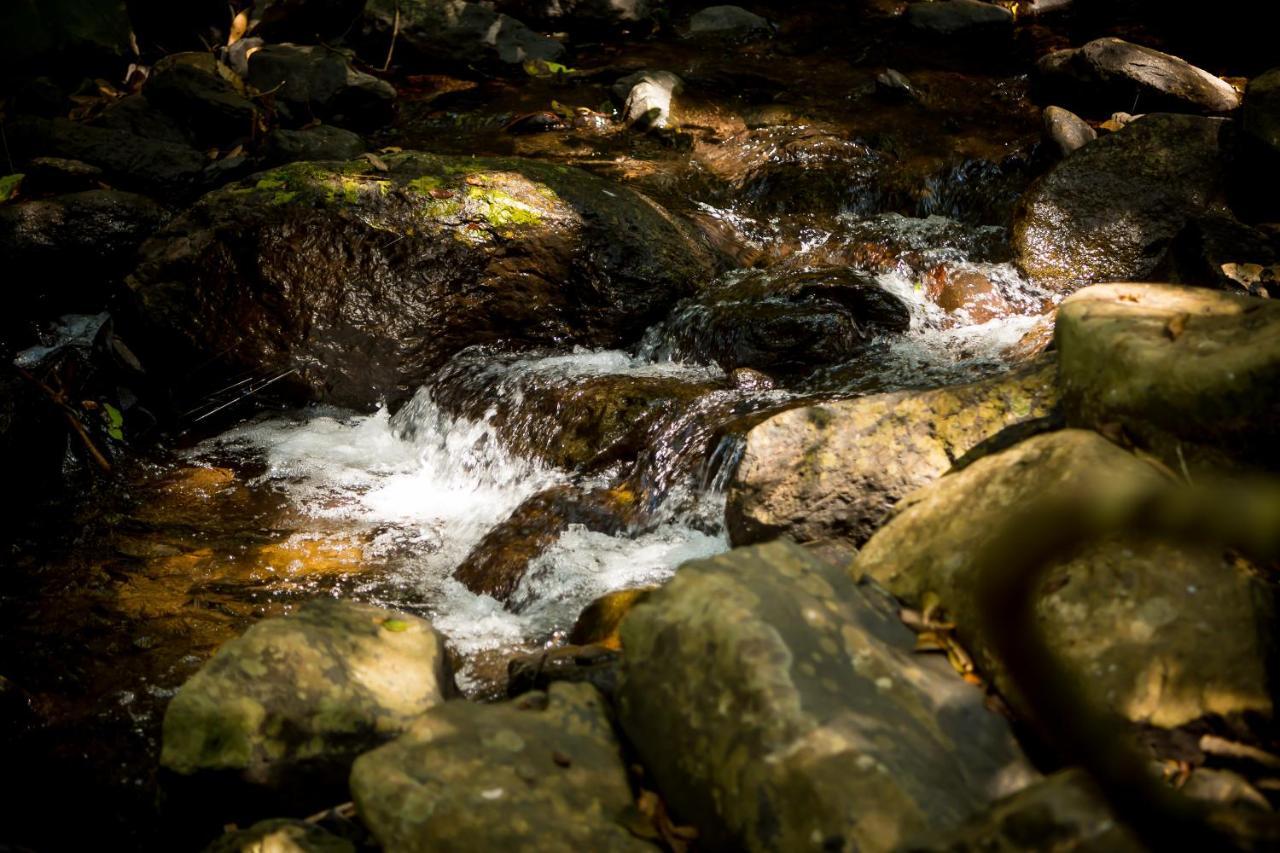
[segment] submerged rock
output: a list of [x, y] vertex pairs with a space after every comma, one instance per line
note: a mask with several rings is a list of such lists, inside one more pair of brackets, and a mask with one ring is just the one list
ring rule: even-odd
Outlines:
[[1280, 412], [1280, 305], [1273, 301], [1222, 293], [1201, 288], [1160, 285], [1110, 284], [1086, 288], [1064, 301], [1059, 311], [1056, 334], [1064, 408], [1071, 424], [1097, 428], [1122, 428], [1125, 434], [1156, 453], [1177, 471], [1189, 464], [1198, 468], [1212, 463], [1280, 469], [1280, 448], [1276, 441]]
[[377, 160], [285, 166], [208, 195], [143, 246], [141, 265], [130, 281], [150, 322], [171, 334], [168, 360], [178, 367], [215, 356], [221, 376], [246, 370], [289, 373], [282, 382], [310, 397], [366, 407], [381, 399], [404, 400], [456, 351], [480, 343], [616, 346], [633, 337], [717, 268], [718, 260], [683, 224], [640, 194], [573, 169], [520, 159], [448, 157], [406, 152]]
[[564, 53], [563, 44], [533, 31], [520, 21], [494, 10], [490, 4], [457, 0], [369, 0], [365, 8], [365, 19], [370, 29], [388, 44], [396, 33], [396, 53], [402, 55], [407, 52], [428, 63], [499, 61], [505, 63], [521, 63], [527, 60], [556, 60]]
[[1056, 402], [1053, 369], [1042, 365], [1031, 371], [960, 386], [923, 391], [904, 391], [791, 410], [768, 419], [747, 433], [746, 447], [730, 487], [725, 517], [733, 544], [760, 542], [783, 534], [803, 543], [840, 537], [861, 545], [881, 526], [902, 496], [944, 474], [956, 460], [1005, 428], [1046, 416]]
[[[1165, 727], [1179, 726], [1206, 716], [1271, 712], [1272, 702], [1268, 688], [1270, 604], [1261, 583], [1215, 548], [1191, 548], [1126, 537], [1087, 545], [1083, 553], [1050, 571], [1035, 604], [1048, 644], [1088, 686], [1095, 697], [1131, 721]], [[1166, 474], [1092, 432], [1070, 429], [1031, 438], [1003, 452], [988, 456], [902, 499], [895, 515], [862, 549], [850, 569], [855, 577], [871, 576], [911, 606], [921, 606], [926, 595], [937, 596], [966, 648], [1017, 710], [1023, 706], [990, 649], [976, 598], [975, 556], [1017, 509], [1046, 494], [1090, 493], [1110, 487], [1162, 481]]]
[[318, 118], [339, 125], [372, 126], [386, 122], [390, 117], [397, 91], [389, 83], [353, 68], [344, 54], [324, 46], [281, 44], [264, 46], [247, 58], [248, 82], [260, 91], [270, 93], [282, 117], [293, 124], [305, 124]]
[[891, 850], [917, 832], [954, 827], [995, 799], [1018, 789], [1033, 777], [1002, 718], [984, 709], [981, 693], [958, 678], [942, 659], [913, 654], [914, 639], [888, 602], [792, 543], [781, 541], [684, 564], [669, 583], [632, 611], [622, 625], [624, 660], [618, 700], [619, 720], [676, 820], [694, 823], [709, 849], [784, 850], [825, 849]]
[[404, 732], [413, 720], [454, 693], [442, 637], [422, 619], [367, 605], [318, 598], [293, 615], [260, 621], [240, 637], [223, 645], [207, 663], [179, 689], [164, 714], [161, 766], [183, 778], [212, 773], [230, 776], [261, 789], [264, 803], [277, 798], [314, 805], [337, 793], [354, 757]]
[[884, 290], [871, 278], [842, 268], [779, 272], [758, 272], [732, 276], [677, 308], [669, 319], [650, 336], [662, 357], [716, 363], [728, 372], [743, 367], [778, 373], [791, 373], [839, 363], [862, 351], [879, 334], [904, 332], [910, 325], [909, 311], [900, 299]]
[[507, 703], [482, 705], [459, 701], [445, 703], [426, 714], [403, 737], [356, 760], [349, 785], [362, 819], [385, 849], [404, 853], [475, 850], [581, 851], [586, 850], [654, 850], [625, 829], [625, 816], [632, 803], [631, 789], [600, 693], [589, 685], [556, 683], [545, 694], [532, 693]]
[[1223, 170], [1219, 139], [1223, 124], [1219, 119], [1158, 113], [1141, 118], [1118, 132], [1096, 140], [1061, 162], [1027, 189], [1016, 210], [1011, 233], [1019, 267], [1026, 275], [1061, 291], [1104, 279], [1135, 280], [1149, 276], [1163, 259], [1172, 239], [1189, 219], [1204, 211], [1221, 185]]
[[1068, 99], [1073, 104], [1104, 110], [1103, 114], [1118, 109], [1153, 111], [1165, 110], [1219, 113], [1232, 111], [1240, 105], [1239, 94], [1225, 81], [1177, 57], [1116, 38], [1099, 38], [1077, 49], [1054, 52], [1042, 57], [1036, 66], [1041, 85], [1051, 94]]
[[1059, 157], [1064, 157], [1097, 138], [1097, 132], [1077, 115], [1061, 107], [1049, 106], [1043, 112], [1045, 139], [1051, 144]]

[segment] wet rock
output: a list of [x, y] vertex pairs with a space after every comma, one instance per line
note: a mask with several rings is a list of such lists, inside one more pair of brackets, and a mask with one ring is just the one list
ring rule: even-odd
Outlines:
[[303, 125], [317, 118], [338, 125], [373, 126], [389, 120], [397, 92], [389, 83], [353, 68], [345, 54], [324, 46], [281, 44], [264, 46], [248, 57], [248, 82], [261, 92], [271, 92], [278, 111], [288, 121]]
[[133, 267], [138, 247], [169, 218], [168, 210], [143, 195], [102, 189], [61, 195], [0, 207], [0, 253], [4, 258], [5, 278], [13, 284], [7, 310], [27, 318], [50, 318], [62, 313], [103, 310], [110, 294], [109, 285]]
[[922, 280], [926, 294], [939, 307], [959, 320], [971, 323], [982, 323], [1014, 313], [1013, 307], [989, 278], [978, 270], [944, 264], [940, 264], [927, 272]]
[[121, 188], [170, 197], [182, 197], [196, 189], [204, 179], [203, 173], [208, 161], [204, 155], [188, 145], [102, 127], [95, 127], [63, 119], [20, 118], [7, 127], [8, 138], [15, 151], [34, 156], [51, 156], [82, 161], [101, 168], [113, 184]]
[[130, 54], [130, 21], [124, 0], [9, 0], [0, 9], [0, 67], [19, 67], [40, 62], [60, 61], [63, 72], [70, 68], [89, 68], [102, 61], [120, 60]]
[[1039, 82], [1047, 94], [1064, 98], [1073, 105], [1096, 110], [1134, 109], [1135, 105], [1147, 111], [1160, 110], [1219, 113], [1232, 111], [1240, 105], [1240, 97], [1228, 83], [1180, 58], [1116, 38], [1099, 38], [1075, 49], [1048, 54], [1037, 63]]
[[708, 849], [793, 850], [818, 848], [887, 851], [918, 831], [954, 827], [994, 799], [1018, 789], [1032, 778], [1002, 718], [984, 709], [981, 695], [938, 659], [913, 654], [914, 639], [884, 598], [785, 540], [683, 564], [672, 580], [626, 618], [621, 629], [625, 652], [618, 698], [618, 719], [676, 820], [694, 823]]
[[248, 828], [229, 832], [205, 848], [204, 853], [356, 853], [356, 847], [350, 841], [336, 836], [309, 822], [293, 819], [272, 819], [261, 821]]
[[893, 69], [887, 69], [877, 75], [875, 79], [875, 92], [878, 97], [889, 102], [901, 102], [916, 99], [916, 93], [909, 80], [904, 74]]
[[958, 829], [915, 840], [904, 846], [904, 850], [916, 853], [1012, 853], [1051, 844], [1054, 851], [1109, 851], [1113, 853], [1139, 853], [1147, 848], [1114, 817], [1102, 796], [1083, 770], [1071, 769], [1058, 772], [993, 805], [990, 809]]
[[556, 61], [564, 52], [563, 45], [532, 30], [519, 20], [497, 12], [489, 4], [456, 0], [369, 0], [365, 10], [365, 19], [369, 28], [378, 36], [382, 45], [388, 44], [393, 30], [398, 31], [396, 53], [398, 59], [407, 53], [427, 63], [438, 64], [442, 61], [471, 63], [497, 60], [503, 63], [521, 63], [527, 60]]
[[36, 157], [25, 165], [22, 188], [27, 196], [76, 192], [100, 188], [104, 175], [100, 168], [80, 161], [53, 157]]
[[1050, 106], [1045, 109], [1043, 114], [1045, 141], [1053, 147], [1059, 157], [1064, 157], [1098, 137], [1096, 131], [1077, 115], [1060, 107]]
[[443, 638], [424, 620], [363, 604], [321, 599], [310, 602], [292, 615], [260, 621], [240, 637], [225, 644], [175, 695], [164, 715], [161, 766], [181, 777], [191, 778], [210, 773], [228, 775], [253, 786], [264, 804], [277, 798], [323, 804], [340, 796], [345, 775], [354, 757], [404, 732], [412, 721], [453, 693], [452, 677], [447, 667]]
[[1280, 308], [1276, 302], [1192, 287], [1158, 285], [1113, 284], [1090, 287], [1065, 300], [1059, 311], [1056, 335], [1064, 406], [1070, 423], [1097, 428], [1118, 427], [1158, 455], [1174, 468], [1211, 463], [1280, 468], [1280, 449], [1275, 442], [1275, 425], [1280, 422]]
[[642, 129], [667, 127], [671, 119], [671, 104], [673, 97], [683, 89], [683, 81], [675, 74], [665, 71], [640, 71], [620, 79], [612, 88], [613, 96], [623, 103], [622, 114], [627, 123]]
[[752, 368], [740, 367], [732, 370], [729, 375], [735, 389], [747, 391], [761, 391], [773, 389], [776, 384], [773, 379], [766, 374]]
[[746, 366], [772, 373], [793, 373], [842, 362], [865, 349], [877, 335], [906, 331], [909, 325], [909, 312], [901, 300], [884, 290], [872, 279], [844, 269], [821, 269], [774, 273], [765, 272], [734, 275], [697, 298], [681, 305], [655, 334], [660, 343], [655, 346], [658, 354], [680, 360], [718, 363], [726, 372]]
[[[1215, 548], [1188, 548], [1124, 537], [1086, 546], [1083, 553], [1051, 571], [1035, 604], [1047, 642], [1101, 701], [1133, 722], [1172, 728], [1211, 714], [1270, 713], [1272, 702], [1267, 688], [1269, 597], [1258, 581]], [[920, 606], [926, 594], [936, 595], [956, 626], [959, 639], [1016, 710], [1023, 707], [989, 648], [976, 599], [975, 555], [1016, 509], [1043, 495], [1094, 491], [1160, 481], [1167, 475], [1092, 432], [1070, 429], [1033, 437], [1007, 450], [984, 458], [903, 498], [894, 516], [861, 550], [851, 569], [855, 577], [873, 577], [910, 606]]]
[[1219, 142], [1222, 120], [1170, 114], [1153, 114], [1132, 123], [1119, 132], [1100, 138], [1061, 162], [1031, 186], [1020, 201], [1013, 220], [1012, 239], [1019, 267], [1027, 275], [1058, 290], [1072, 290], [1080, 284], [1108, 279], [1137, 281], [1151, 274], [1161, 262], [1174, 236], [1188, 220], [1204, 211], [1223, 180]]
[[735, 544], [757, 543], [783, 534], [803, 543], [840, 537], [861, 545], [885, 522], [896, 503], [913, 490], [941, 476], [954, 462], [986, 439], [1012, 425], [1046, 416], [1057, 400], [1052, 368], [1040, 366], [1028, 371], [966, 385], [923, 391], [904, 391], [791, 410], [768, 419], [748, 432], [744, 454], [730, 486], [726, 515], [731, 541]]
[[555, 682], [587, 683], [596, 688], [605, 697], [612, 697], [616, 689], [620, 657], [618, 650], [598, 645], [569, 645], [517, 657], [509, 662], [507, 672], [507, 695], [514, 698], [535, 690], [545, 691]]
[[383, 157], [386, 173], [364, 158], [345, 164], [295, 164], [270, 171], [206, 196], [143, 246], [141, 266], [130, 281], [150, 322], [170, 333], [165, 351], [176, 368], [218, 355], [210, 373], [295, 370], [278, 387], [358, 407], [404, 400], [456, 351], [480, 343], [616, 346], [633, 337], [713, 271], [719, 262], [683, 224], [639, 194], [576, 170], [517, 158], [454, 158], [407, 152]]
[[191, 147], [195, 143], [189, 131], [183, 124], [155, 106], [143, 94], [133, 94], [125, 97], [107, 106], [101, 114], [90, 120], [90, 126], [117, 131], [158, 142], [171, 143], [178, 146]]
[[454, 573], [454, 577], [475, 594], [490, 596], [505, 603], [514, 596], [529, 567], [529, 563], [555, 542], [571, 524], [580, 524], [590, 530], [612, 534], [624, 528], [630, 514], [635, 510], [633, 497], [607, 489], [584, 491], [564, 484], [543, 490], [520, 504], [507, 519], [496, 525], [472, 549]]
[[272, 131], [266, 138], [267, 157], [274, 163], [283, 163], [299, 161], [346, 161], [357, 157], [366, 150], [365, 142], [360, 136], [349, 130], [323, 124], [298, 130], [280, 129]]
[[620, 648], [619, 627], [624, 617], [637, 605], [647, 600], [658, 587], [641, 587], [607, 593], [591, 602], [578, 617], [568, 635], [568, 642], [575, 645], [586, 645], [597, 644], [614, 649]]
[[174, 53], [165, 57], [153, 66], [143, 93], [147, 101], [186, 127], [192, 138], [201, 146], [227, 145], [254, 135], [257, 109], [247, 97], [242, 80], [227, 66], [222, 64], [210, 53]]
[[948, 36], [1005, 33], [1011, 32], [1014, 18], [1007, 8], [979, 0], [938, 0], [938, 2], [912, 2], [906, 7], [905, 20], [911, 29], [937, 36]]
[[1203, 286], [1255, 296], [1280, 297], [1280, 244], [1275, 238], [1261, 230], [1245, 224], [1226, 214], [1210, 213], [1190, 221], [1175, 238], [1169, 258], [1170, 276], [1173, 282]]
[[738, 6], [730, 5], [720, 5], [705, 8], [693, 14], [689, 22], [689, 34], [694, 35], [740, 35], [771, 31], [772, 27], [766, 19]]
[[490, 706], [451, 701], [428, 712], [405, 736], [356, 760], [351, 777], [351, 790], [362, 819], [385, 849], [412, 853], [416, 851], [513, 849], [547, 851], [612, 850], [653, 850], [618, 823], [631, 804], [631, 790], [602, 699], [595, 689], [584, 684], [553, 684], [546, 694], [528, 694], [518, 700]]
[[1004, 350], [1002, 354], [1004, 358], [1012, 363], [1025, 363], [1035, 358], [1052, 347], [1056, 320], [1056, 309], [1043, 313], [1018, 341]]

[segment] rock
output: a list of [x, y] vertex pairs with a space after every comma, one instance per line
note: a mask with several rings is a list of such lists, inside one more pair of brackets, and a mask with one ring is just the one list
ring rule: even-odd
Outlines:
[[[1267, 688], [1269, 595], [1259, 583], [1215, 548], [1187, 548], [1126, 537], [1086, 546], [1083, 553], [1051, 571], [1035, 604], [1046, 640], [1100, 700], [1132, 722], [1173, 728], [1210, 715], [1269, 714], [1273, 703]], [[1018, 508], [1045, 494], [1092, 493], [1097, 490], [1159, 481], [1166, 475], [1092, 432], [1070, 429], [1033, 437], [943, 478], [903, 499], [894, 516], [862, 549], [850, 569], [855, 577], [873, 577], [910, 606], [919, 606], [927, 593], [938, 597], [965, 648], [1018, 712], [1023, 707], [988, 645], [976, 599], [975, 556]], [[1059, 346], [1066, 312], [1059, 312]]]
[[1012, 364], [1027, 363], [1052, 347], [1056, 317], [1056, 309], [1043, 313], [1018, 341], [1004, 350], [1001, 355]]
[[255, 0], [251, 9], [248, 32], [273, 42], [323, 43], [342, 38], [358, 22], [365, 5], [365, 0]]
[[1280, 157], [1280, 68], [1275, 68], [1251, 80], [1246, 88], [1243, 115], [1243, 126], [1246, 133], [1271, 151], [1274, 156]]
[[176, 53], [165, 57], [153, 66], [143, 91], [147, 102], [164, 111], [176, 122], [184, 125], [199, 146], [229, 146], [240, 140], [246, 140], [256, 132], [257, 107], [247, 98], [243, 82], [229, 67], [219, 62], [211, 53]]
[[514, 698], [535, 690], [545, 691], [555, 682], [589, 683], [608, 699], [615, 693], [620, 659], [619, 650], [597, 645], [569, 645], [521, 656], [509, 661], [507, 672], [507, 695]]
[[875, 79], [875, 92], [878, 97], [889, 102], [901, 102], [916, 99], [916, 93], [909, 80], [904, 74], [893, 69], [887, 69], [877, 75]]
[[1228, 214], [1210, 213], [1191, 220], [1175, 238], [1169, 257], [1170, 280], [1179, 283], [1210, 287], [1237, 293], [1280, 299], [1280, 241], [1258, 229], [1240, 222]]
[[521, 20], [538, 22], [574, 33], [594, 35], [604, 31], [628, 27], [649, 20], [653, 13], [655, 4], [649, 0], [506, 0], [495, 5], [498, 11], [507, 13]]
[[714, 361], [727, 371], [746, 366], [772, 373], [791, 373], [839, 363], [864, 350], [877, 335], [906, 331], [910, 321], [908, 309], [899, 299], [881, 288], [873, 279], [841, 268], [736, 274], [680, 306], [654, 334], [658, 354], [679, 360]]
[[488, 705], [452, 701], [430, 711], [403, 737], [357, 759], [349, 783], [361, 817], [385, 849], [409, 853], [447, 850], [622, 851], [654, 849], [631, 835], [619, 821], [631, 805], [631, 790], [604, 704], [595, 689], [586, 684], [553, 684], [546, 694], [529, 694], [515, 701]]
[[283, 163], [299, 161], [344, 161], [356, 158], [366, 150], [365, 142], [360, 136], [349, 130], [323, 124], [298, 130], [280, 129], [272, 131], [266, 138], [267, 157], [274, 163]]
[[117, 131], [157, 142], [169, 143], [184, 147], [194, 147], [194, 140], [186, 126], [155, 106], [143, 94], [132, 94], [110, 104], [101, 113], [88, 122], [90, 126]]
[[1242, 113], [1244, 138], [1236, 183], [1240, 185], [1239, 198], [1233, 200], [1237, 208], [1245, 210], [1257, 218], [1280, 219], [1280, 68], [1275, 68], [1251, 80], [1246, 89]]
[[1097, 132], [1078, 116], [1067, 110], [1054, 106], [1048, 106], [1043, 112], [1045, 141], [1053, 147], [1059, 157], [1064, 157], [1097, 138]]
[[294, 819], [271, 819], [259, 822], [246, 829], [228, 832], [205, 849], [204, 853], [356, 853], [356, 847], [350, 841], [338, 837], [311, 823]]
[[376, 126], [389, 120], [397, 92], [389, 83], [354, 69], [343, 53], [323, 46], [280, 44], [265, 46], [248, 56], [248, 82], [259, 91], [271, 93], [280, 115], [294, 124], [307, 124], [315, 118], [339, 125]]
[[640, 71], [620, 79], [611, 89], [617, 99], [623, 102], [622, 115], [627, 123], [642, 129], [667, 127], [671, 119], [671, 103], [674, 95], [683, 90], [683, 81], [675, 74], [665, 71]]
[[471, 63], [497, 60], [503, 63], [521, 63], [527, 60], [554, 61], [564, 53], [563, 45], [532, 30], [519, 20], [497, 12], [487, 4], [457, 0], [369, 0], [365, 9], [365, 18], [369, 29], [379, 37], [381, 45], [388, 45], [398, 17], [399, 23], [396, 52], [396, 60], [408, 53], [428, 63], [452, 62]]
[[676, 821], [695, 824], [707, 849], [777, 850], [834, 849], [886, 852], [917, 831], [954, 827], [994, 799], [1018, 789], [1032, 777], [1002, 718], [984, 709], [981, 693], [959, 679], [941, 659], [913, 654], [914, 639], [886, 599], [784, 540], [685, 563], [666, 586], [632, 611], [621, 627], [625, 654], [617, 704], [620, 723]]
[[7, 0], [0, 8], [0, 67], [19, 67], [44, 64], [46, 72], [51, 62], [58, 61], [60, 73], [73, 73], [76, 68], [92, 69], [101, 61], [119, 61], [130, 54], [130, 21], [124, 0]]
[[1219, 142], [1222, 120], [1169, 114], [1149, 115], [1080, 149], [1031, 185], [1018, 204], [1012, 227], [1012, 240], [1019, 269], [1042, 284], [1064, 292], [1100, 280], [1141, 280], [1158, 267], [1175, 235], [1188, 220], [1204, 211], [1223, 180]]
[[993, 282], [981, 271], [956, 265], [940, 264], [930, 270], [922, 277], [925, 293], [937, 306], [958, 319], [972, 324], [985, 323], [990, 320], [1011, 315], [1016, 311]]
[[28, 319], [48, 319], [64, 313], [103, 311], [111, 294], [109, 286], [132, 268], [138, 247], [170, 217], [167, 210], [147, 197], [121, 191], [100, 189], [56, 196], [0, 207], [0, 253], [4, 258], [4, 275], [12, 284], [7, 310]]
[[722, 35], [730, 34], [735, 35], [754, 33], [760, 31], [771, 32], [772, 28], [769, 22], [764, 18], [738, 6], [730, 5], [720, 5], [705, 8], [693, 14], [689, 22], [689, 32], [692, 36], [705, 34]]
[[1109, 853], [1139, 853], [1147, 848], [1113, 816], [1105, 800], [1082, 769], [1069, 769], [1054, 774], [992, 805], [990, 809], [957, 829], [914, 840], [902, 849], [916, 853], [1018, 853], [1029, 849]]
[[173, 198], [186, 196], [203, 182], [207, 158], [189, 146], [102, 127], [95, 127], [63, 119], [18, 118], [7, 127], [8, 139], [16, 154], [21, 151], [31, 156], [50, 156], [82, 161], [101, 168], [112, 183], [120, 188]]
[[368, 408], [381, 399], [402, 402], [458, 350], [481, 343], [617, 346], [631, 339], [716, 270], [719, 262], [684, 225], [640, 194], [574, 169], [515, 158], [446, 157], [409, 152], [381, 157], [382, 173], [371, 160], [284, 166], [206, 196], [142, 247], [142, 263], [130, 282], [150, 323], [169, 332], [165, 357], [176, 369], [217, 355], [209, 381], [243, 371], [296, 371], [276, 386], [312, 397]]
[[1041, 367], [967, 385], [923, 391], [903, 391], [790, 410], [770, 418], [748, 432], [742, 459], [730, 485], [726, 514], [731, 543], [746, 544], [785, 535], [802, 542], [839, 538], [861, 545], [883, 524], [898, 501], [913, 490], [941, 476], [959, 458], [1006, 427], [1046, 416], [1057, 401], [1052, 368]]
[[314, 808], [339, 798], [346, 772], [356, 756], [404, 732], [415, 719], [454, 693], [442, 638], [425, 620], [363, 604], [318, 598], [291, 615], [259, 621], [242, 636], [223, 645], [207, 663], [179, 689], [164, 714], [161, 766], [183, 778], [212, 773], [231, 776], [256, 788], [255, 800], [309, 801]]
[[1109, 111], [1119, 109], [1157, 111], [1163, 110], [1214, 113], [1230, 112], [1240, 106], [1240, 96], [1227, 82], [1179, 58], [1116, 38], [1099, 38], [1075, 49], [1048, 54], [1037, 63], [1038, 82], [1048, 95], [1067, 99], [1072, 105]]
[[908, 26], [915, 30], [935, 36], [946, 36], [988, 34], [1006, 34], [1012, 31], [1014, 15], [1007, 8], [979, 0], [941, 0], [930, 2], [911, 2], [906, 6], [905, 17]]
[[1070, 424], [1099, 428], [1116, 427], [1174, 467], [1224, 465], [1280, 469], [1280, 448], [1274, 438], [1280, 415], [1280, 303], [1197, 288], [1162, 285], [1109, 284], [1087, 288], [1065, 300], [1059, 310], [1056, 333], [1064, 407]]
[[637, 605], [647, 600], [658, 587], [641, 587], [610, 592], [594, 600], [582, 611], [568, 635], [568, 642], [575, 645], [586, 645], [597, 644], [614, 649], [620, 649], [619, 628], [624, 617]]
[[63, 193], [69, 193], [100, 188], [104, 175], [100, 168], [80, 161], [53, 157], [37, 157], [26, 163], [22, 188], [27, 196]]

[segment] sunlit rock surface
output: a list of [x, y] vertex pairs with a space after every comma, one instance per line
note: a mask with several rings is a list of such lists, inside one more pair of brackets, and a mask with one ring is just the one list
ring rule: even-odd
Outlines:
[[553, 684], [547, 693], [531, 693], [504, 704], [490, 705], [450, 702], [428, 711], [403, 737], [356, 760], [351, 776], [351, 790], [361, 817], [385, 849], [399, 851], [531, 850], [535, 851], [654, 850], [624, 828], [633, 796], [604, 703], [595, 688], [584, 684]]
[[1056, 401], [1053, 368], [1041, 365], [1032, 370], [961, 386], [923, 391], [903, 391], [790, 410], [771, 418], [748, 432], [746, 448], [730, 489], [726, 518], [734, 544], [758, 542], [784, 534], [802, 542], [842, 537], [860, 545], [885, 521], [898, 499], [940, 475], [973, 447], [1008, 426], [1046, 416]]
[[[1273, 704], [1268, 688], [1270, 592], [1244, 568], [1215, 549], [1124, 539], [1089, 545], [1081, 555], [1050, 571], [1036, 605], [1049, 646], [1086, 682], [1096, 698], [1134, 722], [1173, 727], [1213, 714], [1269, 713]], [[1164, 480], [1166, 470], [1136, 457], [1090, 431], [1066, 430], [1028, 439], [1010, 449], [985, 458], [904, 498], [892, 520], [866, 543], [850, 569], [855, 577], [870, 575], [911, 606], [919, 606], [927, 595], [937, 596], [957, 627], [960, 637], [998, 687], [1009, 689], [999, 662], [990, 651], [977, 601], [976, 555], [1014, 511], [1045, 494], [1095, 494], [1096, 490]]]
[[624, 660], [619, 696], [619, 720], [676, 818], [697, 824], [703, 841], [713, 848], [760, 850], [847, 849], [886, 852], [918, 832], [955, 826], [999, 796], [1012, 792], [1032, 778], [1002, 718], [984, 708], [981, 692], [961, 680], [942, 659], [913, 654], [914, 639], [888, 603], [790, 542], [776, 542], [684, 564], [673, 580], [632, 611], [622, 624]]
[[178, 691], [165, 712], [161, 766], [186, 777], [203, 771], [233, 771], [246, 781], [267, 787], [289, 783], [320, 786], [336, 773], [340, 776], [356, 755], [403, 732], [415, 718], [442, 701], [454, 691], [441, 637], [425, 620], [362, 604], [318, 598], [292, 615], [261, 621], [223, 647]]
[[405, 152], [382, 160], [284, 166], [210, 194], [143, 246], [141, 266], [130, 282], [149, 320], [174, 342], [167, 358], [215, 359], [222, 372], [251, 371], [282, 374], [281, 383], [311, 397], [360, 406], [406, 398], [455, 352], [483, 342], [614, 345], [635, 334], [716, 268], [716, 259], [680, 222], [643, 196], [571, 168], [518, 159], [455, 158]]
[[1013, 220], [1012, 238], [1019, 268], [1026, 274], [1064, 291], [1104, 279], [1140, 279], [1150, 275], [1162, 260], [1170, 242], [1188, 220], [1207, 209], [1220, 186], [1224, 169], [1219, 138], [1224, 126], [1223, 120], [1171, 114], [1154, 114], [1142, 117], [1117, 132], [1089, 143], [1035, 182], [1021, 199]]
[[1117, 425], [1176, 469], [1211, 462], [1280, 469], [1280, 448], [1276, 441], [1280, 424], [1280, 306], [1276, 302], [1199, 288], [1141, 284], [1108, 284], [1086, 288], [1065, 300], [1059, 312], [1056, 335], [1064, 402], [1069, 420], [1080, 426], [1114, 429]]

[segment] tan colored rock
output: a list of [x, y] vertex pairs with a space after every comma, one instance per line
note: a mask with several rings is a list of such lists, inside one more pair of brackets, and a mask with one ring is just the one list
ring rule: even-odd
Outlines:
[[[1171, 728], [1211, 714], [1271, 711], [1272, 700], [1267, 686], [1269, 599], [1261, 584], [1217, 551], [1124, 539], [1092, 545], [1072, 561], [1050, 571], [1036, 606], [1049, 644], [1096, 692], [1098, 698], [1132, 721]], [[864, 546], [850, 569], [855, 577], [871, 576], [909, 604], [918, 606], [928, 592], [937, 595], [984, 672], [1007, 694], [1011, 691], [998, 661], [989, 650], [975, 599], [975, 555], [1016, 510], [1042, 495], [1069, 493], [1073, 488], [1089, 493], [1119, 485], [1159, 481], [1167, 475], [1090, 431], [1066, 430], [1029, 439], [1004, 452], [989, 456], [912, 494], [899, 504], [897, 515]]]
[[1005, 427], [1046, 415], [1055, 403], [1053, 369], [1042, 364], [1007, 376], [956, 387], [883, 394], [786, 411], [761, 423], [748, 433], [746, 448], [730, 488], [726, 515], [733, 544], [758, 542], [785, 534], [801, 542], [842, 537], [860, 545], [884, 522], [895, 503], [904, 495], [946, 472], [957, 459]]
[[261, 621], [223, 647], [180, 688], [165, 712], [161, 766], [186, 777], [205, 770], [238, 773], [251, 783], [275, 786], [303, 771], [316, 777], [343, 776], [355, 756], [405, 731], [413, 720], [454, 692], [442, 637], [423, 619], [363, 604], [322, 599], [310, 602], [293, 615]]
[[449, 851], [637, 851], [655, 849], [631, 835], [620, 821], [633, 803], [628, 779], [601, 695], [589, 685], [556, 683], [545, 693], [532, 693], [513, 701], [494, 705], [478, 705], [463, 701], [448, 702], [430, 711], [402, 738], [358, 758], [351, 773], [351, 790], [362, 820], [386, 850], [398, 853], [445, 853]]
[[1174, 469], [1229, 463], [1280, 469], [1280, 302], [1192, 287], [1138, 284], [1108, 284], [1087, 288], [1065, 300], [1059, 310], [1056, 333], [1064, 407], [1070, 423], [1095, 428], [1123, 427], [1124, 433], [1153, 451]]
[[996, 798], [1023, 786], [1034, 776], [1021, 757], [1002, 718], [984, 708], [982, 692], [961, 680], [940, 656], [915, 655], [913, 638], [882, 593], [854, 585], [841, 569], [827, 565], [796, 544], [781, 540], [683, 564], [672, 580], [631, 612], [622, 625], [623, 667], [617, 703], [620, 722], [676, 820], [695, 824], [707, 849], [775, 851], [836, 849], [874, 853], [893, 849], [917, 833], [956, 826]]

